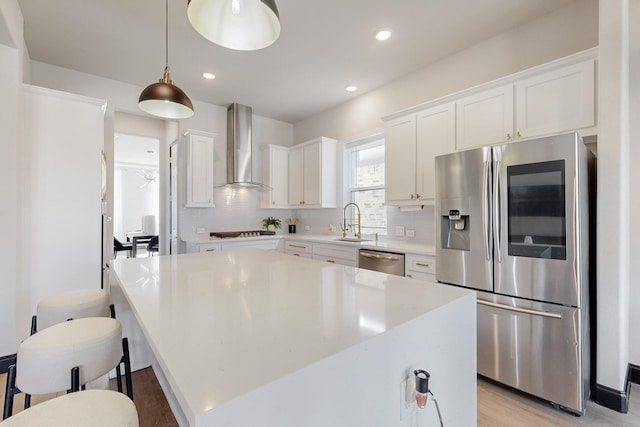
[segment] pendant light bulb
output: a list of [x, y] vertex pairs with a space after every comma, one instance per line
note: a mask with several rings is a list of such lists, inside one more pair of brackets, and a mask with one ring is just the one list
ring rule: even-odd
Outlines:
[[278, 10], [275, 0], [188, 0], [187, 11], [188, 18], [194, 29], [207, 39], [221, 46], [231, 49], [248, 51], [266, 48], [275, 42], [278, 38], [281, 30]]
[[148, 86], [141, 92], [138, 105], [141, 110], [149, 114], [163, 118], [172, 119], [181, 119], [188, 118], [194, 115], [193, 104], [187, 95], [173, 83], [170, 74], [170, 69], [168, 63], [168, 0], [166, 0], [166, 26], [165, 39], [166, 63], [162, 77], [159, 81]]

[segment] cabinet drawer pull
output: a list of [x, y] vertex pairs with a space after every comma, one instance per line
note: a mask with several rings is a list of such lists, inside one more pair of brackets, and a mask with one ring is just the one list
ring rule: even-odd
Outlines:
[[335, 260], [327, 259], [329, 260], [325, 260], [330, 263], [335, 263]]
[[206, 249], [206, 252], [215, 252], [215, 249]]
[[406, 277], [408, 278], [412, 278], [414, 277], [410, 274], [407, 274]]
[[290, 255], [296, 256], [300, 256], [301, 255], [297, 253], [294, 253]]
[[302, 245], [289, 244], [289, 247], [291, 247], [303, 249], [307, 249], [307, 247]]
[[428, 268], [429, 266], [429, 264], [417, 262], [415, 264], [416, 266]]

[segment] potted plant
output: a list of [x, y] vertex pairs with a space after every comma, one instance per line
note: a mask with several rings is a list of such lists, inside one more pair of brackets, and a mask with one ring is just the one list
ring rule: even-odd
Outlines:
[[278, 219], [274, 217], [270, 216], [262, 220], [262, 224], [263, 228], [272, 231], [276, 229], [280, 229], [281, 227], [281, 220]]

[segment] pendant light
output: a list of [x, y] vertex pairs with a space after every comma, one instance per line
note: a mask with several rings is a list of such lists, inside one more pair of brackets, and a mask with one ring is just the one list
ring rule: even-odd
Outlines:
[[280, 35], [280, 24], [279, 15], [275, 0], [188, 0], [187, 11], [188, 19], [196, 31], [209, 40], [219, 45], [230, 49], [247, 51], [262, 49], [274, 43]]
[[163, 75], [159, 82], [151, 84], [144, 89], [140, 95], [138, 105], [141, 110], [152, 115], [169, 119], [182, 119], [191, 117], [194, 113], [192, 102], [189, 98], [181, 89], [174, 85], [170, 75], [170, 71], [168, 63], [168, 0], [165, 0], [165, 47], [166, 61]]

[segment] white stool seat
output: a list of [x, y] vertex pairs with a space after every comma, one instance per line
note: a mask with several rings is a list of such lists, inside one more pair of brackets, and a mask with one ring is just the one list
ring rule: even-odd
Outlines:
[[119, 321], [108, 317], [76, 319], [49, 327], [27, 338], [19, 347], [17, 354], [16, 386], [23, 391], [32, 394], [45, 394], [50, 392], [67, 390], [70, 385], [70, 370], [77, 366], [80, 371], [80, 384], [85, 384], [98, 378], [118, 366], [122, 357], [122, 329]]
[[74, 319], [90, 317], [109, 317], [109, 305], [110, 301], [109, 294], [106, 290], [100, 289], [92, 289], [88, 290], [77, 290], [65, 292], [48, 297], [39, 302], [37, 308], [37, 326], [39, 331], [55, 324], [64, 322], [70, 319]]
[[137, 411], [133, 402], [125, 395], [114, 391], [104, 390], [88, 390], [68, 394], [37, 404], [0, 422], [0, 427], [31, 427], [36, 426], [59, 427], [138, 427], [139, 423]]

